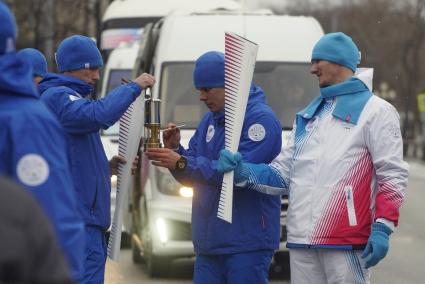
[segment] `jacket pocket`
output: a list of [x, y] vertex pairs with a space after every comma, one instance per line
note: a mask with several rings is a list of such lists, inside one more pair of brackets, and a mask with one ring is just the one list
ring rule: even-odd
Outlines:
[[97, 206], [98, 192], [98, 185], [96, 182], [96, 185], [93, 198], [92, 199], [90, 208], [91, 214], [95, 214], [93, 213], [95, 212], [97, 208], [95, 208], [99, 206]]
[[345, 186], [345, 193], [347, 209], [349, 224], [351, 226], [355, 226], [357, 225], [357, 221], [355, 209], [354, 204], [353, 190], [352, 186]]

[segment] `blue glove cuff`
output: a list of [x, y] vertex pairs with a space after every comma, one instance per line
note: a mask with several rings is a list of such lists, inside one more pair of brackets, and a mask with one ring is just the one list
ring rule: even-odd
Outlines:
[[248, 180], [248, 179], [250, 175], [250, 169], [248, 165], [248, 163], [240, 162], [239, 161], [238, 165], [235, 170], [235, 175], [234, 177], [235, 183], [240, 183]]
[[389, 236], [391, 235], [392, 231], [388, 226], [382, 223], [376, 222], [372, 224], [372, 232], [382, 232]]

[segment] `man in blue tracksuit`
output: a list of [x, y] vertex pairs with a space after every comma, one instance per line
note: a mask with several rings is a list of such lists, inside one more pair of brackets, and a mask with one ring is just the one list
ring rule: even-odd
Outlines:
[[60, 246], [67, 259], [73, 279], [78, 280], [82, 273], [82, 265], [84, 242], [83, 222], [77, 211], [76, 201], [66, 153], [66, 144], [63, 131], [57, 120], [40, 100], [32, 79], [32, 67], [15, 53], [16, 27], [14, 18], [7, 6], [0, 2], [0, 159], [0, 175], [9, 176], [22, 185], [33, 195], [44, 210], [52, 223]]
[[110, 224], [110, 170], [107, 158], [102, 145], [99, 132], [100, 129], [106, 129], [115, 123], [140, 94], [142, 89], [154, 85], [154, 78], [148, 74], [143, 74], [130, 83], [118, 87], [104, 98], [96, 101], [88, 99], [87, 96], [93, 92], [93, 86], [99, 79], [99, 69], [103, 64], [100, 53], [92, 39], [78, 34], [67, 38], [60, 43], [56, 55], [57, 66], [60, 74], [48, 74], [39, 85], [40, 97], [57, 117], [65, 130], [68, 144], [68, 155], [70, 159], [72, 177], [79, 202], [79, 211], [85, 222], [86, 241], [83, 283], [103, 283], [106, 257], [106, 244], [105, 233]]
[[[210, 110], [203, 118], [189, 144], [189, 149], [184, 149], [180, 144], [180, 135], [177, 128], [163, 133], [164, 149], [149, 149], [147, 153], [154, 165], [167, 167], [181, 183], [193, 186], [194, 190], [192, 209], [192, 234], [196, 255], [194, 283], [267, 283], [269, 266], [275, 249], [279, 247], [280, 227], [280, 197], [270, 196], [238, 187], [234, 187], [233, 208], [233, 220], [232, 225], [216, 217], [223, 176], [216, 170], [220, 150], [224, 148], [224, 53], [212, 51], [204, 54], [196, 61], [193, 77], [195, 87], [200, 91], [200, 100], [204, 102]], [[259, 87], [251, 85], [250, 93], [239, 148], [245, 161], [271, 161], [281, 150], [281, 124], [266, 102], [264, 93]]]
[[45, 76], [47, 75], [48, 71], [47, 61], [45, 57], [39, 50], [32, 48], [24, 48], [26, 49], [19, 50], [17, 53], [18, 57], [19, 56], [23, 59], [29, 62], [29, 63], [32, 67], [33, 73], [33, 80], [36, 85], [38, 85]]

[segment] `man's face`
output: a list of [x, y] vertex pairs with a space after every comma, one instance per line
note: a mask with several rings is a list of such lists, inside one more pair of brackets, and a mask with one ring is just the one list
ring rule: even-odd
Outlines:
[[319, 86], [321, 87], [325, 87], [336, 84], [342, 81], [341, 77], [342, 73], [341, 67], [342, 69], [343, 67], [342, 66], [325, 60], [313, 60], [312, 63], [310, 70], [310, 73], [315, 75], [318, 77], [319, 81]]
[[210, 111], [214, 112], [218, 112], [224, 110], [225, 98], [225, 93], [224, 88], [201, 88], [199, 89], [200, 95], [200, 101], [203, 101], [210, 110]]
[[99, 68], [89, 68], [85, 69], [81, 69], [68, 72], [68, 75], [78, 78], [93, 86], [96, 84], [96, 83], [100, 78]]

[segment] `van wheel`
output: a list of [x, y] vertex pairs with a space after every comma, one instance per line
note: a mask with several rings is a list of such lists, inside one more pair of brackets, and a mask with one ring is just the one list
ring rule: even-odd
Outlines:
[[138, 264], [140, 264], [144, 262], [144, 260], [141, 254], [141, 252], [137, 245], [135, 244], [133, 240], [131, 242], [132, 255], [132, 259], [133, 263]]
[[154, 256], [150, 254], [146, 257], [146, 266], [150, 277], [161, 277], [166, 275], [168, 270], [169, 270], [170, 260], [164, 257]]
[[121, 249], [124, 248], [126, 249], [131, 247], [131, 237], [129, 233], [123, 232], [122, 231], [121, 240]]

